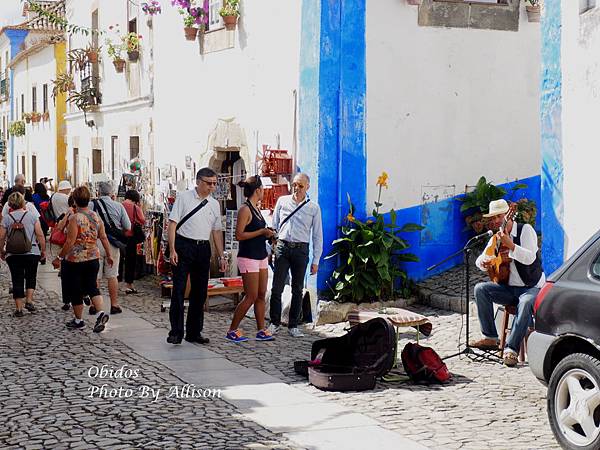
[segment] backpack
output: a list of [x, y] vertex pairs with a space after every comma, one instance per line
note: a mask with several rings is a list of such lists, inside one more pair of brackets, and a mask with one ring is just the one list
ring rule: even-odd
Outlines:
[[18, 222], [9, 212], [9, 217], [13, 220], [13, 224], [9, 227], [6, 243], [6, 252], [8, 253], [17, 255], [29, 253], [32, 248], [32, 244], [31, 239], [27, 237], [25, 227], [21, 222], [27, 213], [26, 211]]
[[436, 352], [431, 348], [412, 343], [407, 343], [401, 353], [401, 357], [404, 369], [412, 381], [416, 383], [425, 383], [427, 384], [431, 382], [444, 383], [451, 379], [451, 375], [446, 365]]
[[53, 209], [52, 204], [52, 197], [48, 200], [40, 203], [40, 214], [43, 221], [50, 227], [55, 227], [58, 220]]

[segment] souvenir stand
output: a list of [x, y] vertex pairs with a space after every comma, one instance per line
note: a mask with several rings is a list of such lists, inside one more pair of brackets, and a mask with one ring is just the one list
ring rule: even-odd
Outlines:
[[258, 164], [262, 177], [266, 177], [270, 179], [271, 185], [269, 186], [265, 185], [264, 195], [261, 209], [268, 209], [272, 212], [276, 204], [278, 198], [283, 195], [289, 195], [293, 172], [293, 164], [292, 157], [288, 154], [287, 150], [279, 149], [270, 149], [267, 145], [263, 145], [262, 152], [257, 155]]

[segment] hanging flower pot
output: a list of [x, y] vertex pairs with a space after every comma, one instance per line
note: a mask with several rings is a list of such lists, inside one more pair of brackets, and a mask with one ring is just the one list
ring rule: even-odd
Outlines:
[[43, 121], [49, 121], [50, 116], [49, 111], [45, 111], [42, 115], [42, 117]]
[[223, 16], [223, 21], [227, 30], [235, 30], [237, 22], [237, 16], [235, 15], [230, 15], [226, 16]]
[[94, 64], [98, 63], [98, 52], [95, 50], [87, 50], [86, 53], [89, 63]]
[[24, 118], [26, 123], [29, 124], [31, 121], [31, 114], [27, 113], [25, 113], [24, 115], [23, 113], [23, 118]]
[[530, 6], [532, 5], [527, 5], [526, 8], [527, 13], [528, 17], [528, 21], [531, 22], [535, 23], [536, 22], [540, 22], [541, 16], [540, 9], [540, 5]]
[[134, 50], [132, 51], [128, 51], [128, 58], [130, 62], [137, 62], [139, 58], [139, 52], [138, 50]]
[[40, 122], [41, 118], [41, 114], [37, 112], [33, 112], [31, 115], [31, 121], [32, 123], [36, 123]]
[[126, 62], [124, 59], [120, 58], [113, 60], [113, 64], [115, 68], [117, 73], [121, 73], [125, 70], [124, 69]]
[[186, 40], [191, 41], [197, 40], [196, 39], [198, 31], [198, 28], [192, 27], [184, 27], [184, 31]]
[[421, 0], [407, 0], [407, 4], [411, 5], [415, 5], [417, 6], [421, 4]]

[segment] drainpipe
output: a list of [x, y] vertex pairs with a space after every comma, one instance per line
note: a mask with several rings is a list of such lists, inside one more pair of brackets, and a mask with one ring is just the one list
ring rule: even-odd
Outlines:
[[[7, 171], [7, 177], [9, 184], [13, 180], [15, 175], [14, 170], [15, 159], [14, 158], [14, 142], [15, 138], [11, 134], [10, 139], [10, 161], [7, 160], [8, 164]], [[13, 78], [14, 76], [14, 72], [12, 68], [9, 69], [10, 97], [10, 122], [14, 122], [14, 82]]]

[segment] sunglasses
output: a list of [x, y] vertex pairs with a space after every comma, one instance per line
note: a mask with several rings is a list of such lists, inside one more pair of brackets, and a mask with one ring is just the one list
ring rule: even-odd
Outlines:
[[300, 188], [298, 189], [303, 189], [305, 186], [302, 184], [296, 183], [292, 183], [292, 186], [295, 187]]
[[218, 182], [216, 181], [206, 181], [206, 180], [201, 178], [201, 181], [205, 183], [210, 186], [216, 186]]

